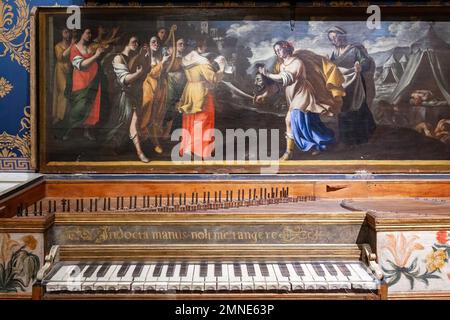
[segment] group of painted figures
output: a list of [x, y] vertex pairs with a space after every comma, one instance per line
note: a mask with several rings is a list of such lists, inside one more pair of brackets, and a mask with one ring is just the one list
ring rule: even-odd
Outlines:
[[[64, 130], [62, 139], [67, 141], [75, 128], [83, 128], [85, 138], [93, 140], [90, 129], [98, 125], [102, 114], [102, 106], [107, 98], [102, 92], [108, 86], [115, 97], [106, 102], [111, 105], [104, 126], [108, 130], [102, 139], [118, 148], [132, 142], [141, 161], [150, 162], [141, 145], [143, 140], [150, 139], [156, 154], [164, 153], [159, 139], [169, 138], [178, 114], [182, 114], [181, 125], [182, 130], [180, 153], [207, 159], [214, 154], [215, 102], [214, 94], [216, 85], [223, 79], [226, 62], [222, 56], [211, 59], [206, 38], [199, 36], [192, 51], [186, 52], [186, 38], [176, 37], [176, 25], [169, 30], [162, 28], [140, 48], [138, 36], [132, 34], [117, 36], [118, 29], [113, 29], [110, 34], [103, 28], [99, 26], [97, 38], [92, 41], [92, 29], [84, 29], [77, 40], [71, 38], [71, 33], [66, 28], [62, 32], [62, 41], [55, 46], [56, 61], [54, 94], [52, 114], [55, 122], [62, 121]], [[337, 142], [348, 145], [366, 143], [376, 128], [369, 106], [374, 92], [373, 75], [375, 64], [361, 44], [347, 44], [346, 31], [339, 27], [334, 27], [328, 30], [328, 37], [335, 47], [330, 59], [306, 50], [295, 50], [288, 41], [277, 41], [272, 48], [279, 61], [270, 72], [263, 67], [258, 67], [258, 75], [266, 80], [264, 90], [255, 95], [254, 104], [264, 103], [268, 97], [284, 90], [289, 111], [286, 116], [286, 129], [287, 149], [281, 160], [291, 160], [295, 144], [301, 150], [318, 154]], [[105, 81], [101, 67], [106, 55], [110, 56], [115, 83]], [[321, 116], [338, 117], [338, 136], [323, 122]], [[122, 43], [121, 49], [109, 53], [105, 52], [112, 43], [117, 43], [119, 38]]]

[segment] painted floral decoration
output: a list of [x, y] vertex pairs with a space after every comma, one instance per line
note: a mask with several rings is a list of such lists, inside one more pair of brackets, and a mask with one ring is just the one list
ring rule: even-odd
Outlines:
[[[428, 254], [426, 259], [427, 265], [427, 270], [438, 270], [441, 272], [444, 267], [448, 262], [448, 258], [450, 254], [449, 232], [445, 230], [441, 230], [436, 233], [436, 243], [434, 243], [432, 247], [432, 251]], [[450, 281], [450, 274], [447, 274], [447, 277]]]
[[0, 234], [0, 292], [10, 292], [25, 291], [26, 289], [36, 277], [38, 271], [40, 266], [40, 261], [38, 256], [30, 252], [37, 248], [37, 240], [31, 235], [24, 236], [18, 241], [12, 239], [8, 233]]
[[442, 231], [438, 231], [436, 236], [438, 244], [443, 244], [445, 245], [448, 241], [448, 232], [444, 230], [440, 230]]
[[441, 249], [437, 249], [439, 250], [433, 250], [433, 252], [429, 253], [426, 258], [427, 270], [430, 272], [443, 268], [445, 264], [447, 261], [447, 255], [445, 251]]
[[414, 289], [415, 281], [420, 281], [428, 285], [430, 279], [440, 279], [440, 276], [436, 272], [441, 268], [443, 255], [439, 251], [438, 253], [434, 252], [427, 257], [427, 270], [422, 273], [418, 264], [418, 256], [411, 261], [410, 260], [412, 254], [416, 251], [424, 250], [424, 246], [417, 241], [419, 237], [414, 235], [406, 237], [403, 233], [386, 235], [384, 246], [382, 248], [387, 250], [393, 258], [386, 260], [390, 267], [390, 269], [384, 266], [382, 267], [386, 281], [390, 287], [395, 284], [404, 276], [410, 283], [411, 290]]

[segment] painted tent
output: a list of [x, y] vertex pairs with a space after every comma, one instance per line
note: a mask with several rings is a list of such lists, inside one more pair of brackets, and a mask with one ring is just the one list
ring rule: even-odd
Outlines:
[[403, 73], [403, 70], [401, 65], [394, 57], [394, 55], [391, 55], [388, 60], [384, 63], [383, 68], [383, 70], [381, 76], [381, 83], [383, 84], [398, 83], [400, 80]]
[[412, 53], [406, 66], [406, 69], [398, 84], [394, 90], [390, 98], [390, 102], [395, 104], [408, 101], [413, 90], [429, 90], [433, 93], [433, 97], [441, 103], [445, 101], [450, 105], [450, 61], [448, 58], [450, 54], [450, 45], [441, 39], [436, 33], [432, 26], [430, 27], [426, 35], [411, 45], [411, 49]]
[[399, 61], [400, 65], [401, 64], [403, 72], [405, 69], [406, 71], [406, 66], [408, 62], [408, 57], [407, 59], [406, 55], [402, 55], [402, 56]]

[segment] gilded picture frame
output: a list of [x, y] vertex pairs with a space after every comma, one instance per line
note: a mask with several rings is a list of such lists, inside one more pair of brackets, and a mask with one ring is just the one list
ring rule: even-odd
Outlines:
[[[64, 7], [36, 7], [32, 15], [32, 56], [31, 85], [33, 166], [41, 172], [54, 173], [351, 173], [359, 172], [380, 173], [399, 172], [420, 173], [450, 172], [450, 78], [450, 66], [444, 57], [450, 50], [450, 7], [424, 6], [401, 7], [393, 6], [378, 7], [380, 16], [364, 7], [239, 6], [85, 7], [80, 8], [81, 30], [66, 29], [76, 23], [73, 12]], [[184, 42], [185, 51], [178, 51], [179, 41]], [[201, 132], [200, 141], [196, 137], [196, 123]], [[157, 34], [162, 28], [166, 33], [161, 39]]]

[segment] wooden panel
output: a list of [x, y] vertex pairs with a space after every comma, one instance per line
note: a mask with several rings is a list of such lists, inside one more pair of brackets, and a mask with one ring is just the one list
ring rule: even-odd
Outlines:
[[0, 293], [0, 300], [31, 300], [32, 298], [32, 294], [30, 293], [15, 293], [11, 292], [13, 293]]
[[259, 181], [255, 180], [245, 181], [219, 181], [190, 180], [170, 181], [146, 181], [116, 180], [112, 181], [98, 180], [54, 180], [45, 182], [45, 192], [40, 191], [25, 197], [38, 200], [39, 196], [56, 197], [83, 197], [112, 196], [159, 195], [187, 193], [189, 198], [190, 193], [197, 192], [201, 198], [204, 192], [212, 193], [222, 191], [222, 198], [225, 191], [233, 191], [233, 198], [237, 198], [238, 191], [243, 189], [247, 195], [249, 189], [256, 189], [258, 195], [261, 187], [269, 192], [276, 189], [289, 188], [289, 196], [314, 196], [318, 198], [329, 199], [360, 198], [389, 197], [450, 197], [450, 181], [372, 181], [368, 180], [354, 181], [349, 180], [307, 181]]
[[84, 246], [62, 246], [60, 250], [60, 257], [61, 261], [99, 260], [124, 261], [141, 261], [174, 259], [179, 260], [194, 261], [204, 259], [219, 259], [224, 262], [228, 260], [233, 261], [237, 259], [259, 259], [266, 261], [270, 259], [282, 259], [287, 261], [291, 260], [314, 259], [352, 260], [353, 261], [359, 260], [361, 252], [357, 245], [329, 245], [325, 246], [317, 245], [298, 245], [294, 246], [288, 245], [247, 245], [217, 246], [212, 245], [192, 246], [174, 245], [156, 246], [133, 245], [123, 246], [104, 246], [98, 245]]
[[450, 292], [434, 292], [430, 293], [424, 292], [398, 292], [396, 293], [388, 294], [388, 299], [391, 300], [450, 300]]
[[0, 232], [17, 233], [38, 233], [43, 232], [49, 228], [53, 223], [54, 219], [53, 215], [45, 217], [46, 216], [40, 217], [22, 217], [4, 218], [0, 218]]
[[183, 213], [135, 213], [131, 212], [127, 213], [75, 213], [55, 213], [55, 221], [59, 226], [68, 225], [98, 225], [102, 226], [106, 224], [112, 225], [117, 224], [137, 225], [160, 224], [181, 224], [186, 225], [200, 223], [214, 225], [219, 225], [225, 223], [243, 225], [259, 223], [268, 224], [298, 223], [307, 224], [354, 224], [361, 225], [364, 221], [366, 214], [365, 212], [321, 212], [319, 207], [317, 212], [302, 212], [301, 209], [296, 213], [284, 213], [280, 211], [275, 206], [271, 212], [252, 214], [251, 209], [244, 212], [231, 214], [215, 210], [208, 213], [191, 213], [187, 212]]
[[45, 197], [45, 184], [44, 180], [39, 182], [21, 190], [12, 196], [0, 202], [0, 207], [6, 207], [0, 211], [0, 218], [6, 218], [15, 216], [17, 213], [17, 208], [21, 203], [28, 206], [41, 199]]
[[189, 193], [194, 192], [198, 192], [200, 198], [204, 192], [214, 192], [222, 191], [222, 197], [225, 197], [224, 191], [229, 190], [233, 190], [233, 198], [237, 198], [239, 189], [243, 189], [247, 193], [249, 189], [255, 189], [259, 193], [260, 188], [266, 188], [269, 193], [273, 189], [278, 188], [279, 192], [283, 188], [289, 187], [289, 195], [303, 195], [308, 196], [313, 195], [313, 183], [309, 182], [303, 183], [287, 181], [286, 182], [274, 181], [169, 181], [71, 181], [46, 181], [46, 195], [49, 197], [69, 197], [122, 196], [147, 195], [164, 195], [173, 193], [177, 195], [185, 192]]
[[213, 293], [165, 293], [161, 294], [155, 293], [127, 293], [83, 294], [70, 294], [66, 293], [54, 294], [45, 294], [43, 299], [54, 300], [65, 300], [74, 299], [81, 300], [85, 299], [94, 300], [98, 299], [103, 300], [107, 299], [124, 300], [136, 299], [141, 300], [147, 299], [158, 300], [196, 300], [200, 299], [227, 300], [257, 300], [261, 299], [265, 300], [270, 299], [287, 300], [291, 299], [312, 300], [324, 299], [343, 300], [379, 300], [380, 298], [376, 293], [368, 292], [364, 293], [346, 292], [326, 292], [324, 291], [315, 293], [311, 292], [297, 293]]
[[450, 181], [391, 181], [381, 182], [369, 181], [367, 186], [369, 195], [379, 197], [450, 197]]
[[363, 198], [368, 197], [367, 182], [365, 181], [351, 181], [343, 180], [341, 181], [337, 180], [335, 181], [321, 181], [315, 182], [314, 189], [314, 193], [316, 197], [321, 198], [347, 198], [351, 197], [356, 198]]

